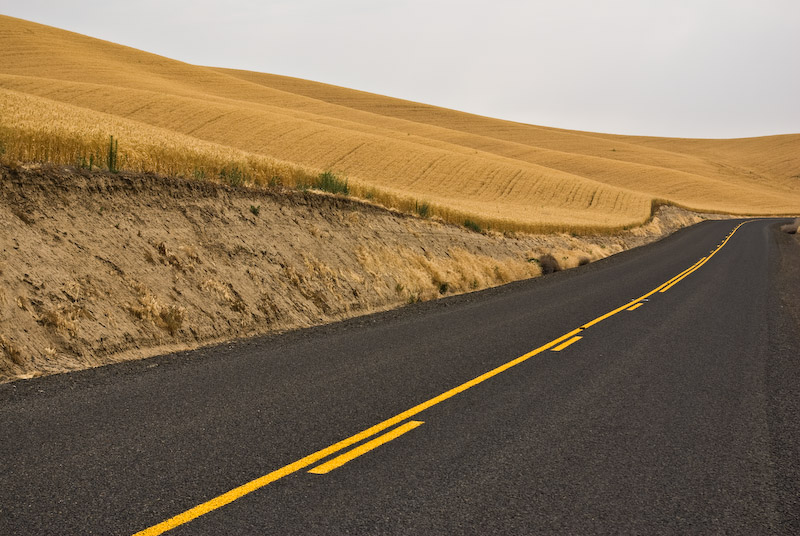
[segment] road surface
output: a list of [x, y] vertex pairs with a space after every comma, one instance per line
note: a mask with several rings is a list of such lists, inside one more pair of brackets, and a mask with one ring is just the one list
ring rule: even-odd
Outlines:
[[312, 329], [82, 372], [0, 385], [0, 534], [512, 534], [535, 533], [682, 533], [791, 534], [800, 532], [800, 345], [797, 322], [785, 298], [797, 283], [787, 271], [786, 244], [780, 248], [775, 220], [707, 222], [681, 231], [657, 243], [551, 276]]

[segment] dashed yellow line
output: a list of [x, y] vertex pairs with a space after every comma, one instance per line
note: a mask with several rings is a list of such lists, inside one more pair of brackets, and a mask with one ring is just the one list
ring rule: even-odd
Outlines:
[[556, 352], [558, 352], [573, 344], [578, 341], [583, 337], [579, 336], [574, 336], [565, 342], [551, 349], [551, 351]]
[[686, 271], [673, 281], [660, 290], [659, 292], [663, 293], [667, 291], [679, 282], [699, 269], [718, 252], [722, 249], [736, 231], [743, 225], [749, 222], [743, 222], [737, 225], [721, 244], [706, 257], [699, 262], [693, 267]]
[[[729, 241], [731, 237], [743, 224], [749, 222], [743, 222], [733, 229], [723, 242], [707, 257], [701, 259], [691, 267], [646, 294], [591, 321], [523, 355], [367, 429], [249, 482], [220, 495], [162, 522], [134, 534], [133, 536], [156, 536], [230, 503], [277, 480], [310, 466], [333, 454], [375, 435], [410, 418], [519, 364], [547, 350], [559, 351], [583, 338], [577, 334], [626, 309], [632, 310], [640, 306], [643, 301], [656, 293], [664, 292], [701, 267]], [[422, 424], [422, 421], [410, 421], [392, 431], [325, 463], [310, 471], [321, 474], [334, 469], [332, 464], [338, 460], [343, 460], [340, 465]]]
[[333, 459], [310, 470], [309, 473], [320, 474], [325, 474], [366, 453], [390, 441], [423, 424], [423, 421], [409, 421], [391, 431], [376, 438]]

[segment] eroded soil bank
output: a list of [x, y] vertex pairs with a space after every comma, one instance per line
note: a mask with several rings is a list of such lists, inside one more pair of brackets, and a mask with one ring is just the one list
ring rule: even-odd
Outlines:
[[669, 207], [662, 208], [648, 225], [613, 236], [521, 235], [481, 234], [456, 226], [397, 213], [359, 201], [310, 192], [269, 192], [147, 175], [112, 174], [67, 168], [30, 166], [0, 169], [0, 382], [150, 356], [233, 338], [310, 326], [460, 292], [475, 290], [541, 274], [540, 256], [550, 254], [566, 269], [656, 240], [684, 226], [701, 221], [701, 216]]

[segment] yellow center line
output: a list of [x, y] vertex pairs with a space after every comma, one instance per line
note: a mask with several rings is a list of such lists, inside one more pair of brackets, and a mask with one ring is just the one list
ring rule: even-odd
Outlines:
[[698, 270], [726, 245], [726, 244], [731, 238], [734, 232], [747, 222], [743, 222], [736, 226], [730, 235], [714, 250], [704, 259], [692, 268], [686, 271], [680, 276], [660, 290], [659, 292], [663, 293], [667, 291], [682, 280]]
[[366, 453], [385, 443], [390, 441], [423, 424], [423, 421], [409, 421], [387, 433], [378, 437], [310, 470], [309, 473], [320, 474], [325, 474]]
[[424, 402], [352, 436], [274, 471], [205, 502], [160, 523], [134, 534], [134, 536], [156, 536], [230, 503], [277, 480], [311, 465], [332, 454], [372, 436], [421, 412], [519, 364], [530, 358], [543, 352], [581, 331], [576, 329], [538, 348]]
[[[660, 291], [664, 291], [703, 265], [718, 251], [743, 224], [749, 222], [743, 222], [734, 229], [720, 247], [688, 269], [640, 297], [597, 318], [517, 358], [495, 368], [479, 376], [356, 434], [222, 494], [162, 522], [138, 532], [132, 536], [156, 536], [230, 503], [277, 480], [303, 469], [329, 456], [406, 420], [523, 362], [554, 347], [564, 348], [580, 339], [577, 334], [609, 317], [633, 306]], [[395, 430], [399, 430], [411, 423], [407, 423]]]
[[627, 307], [627, 311], [633, 311], [645, 304], [642, 302], [640, 302], [636, 304], [628, 308]]
[[558, 352], [564, 349], [574, 343], [578, 341], [583, 337], [580, 336], [575, 336], [563, 343], [551, 349], [553, 350], [550, 351], [557, 352]]

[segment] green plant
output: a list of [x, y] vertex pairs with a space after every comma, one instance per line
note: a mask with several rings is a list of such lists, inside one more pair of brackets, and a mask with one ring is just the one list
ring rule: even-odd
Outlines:
[[229, 167], [224, 167], [219, 174], [221, 180], [233, 186], [242, 186], [246, 180], [246, 175], [244, 171], [234, 164]]
[[199, 180], [205, 180], [206, 178], [206, 174], [204, 169], [200, 169], [196, 168], [193, 171], [193, 173], [194, 179]]
[[337, 194], [349, 195], [349, 187], [347, 181], [339, 178], [332, 171], [325, 171], [318, 176], [315, 184], [314, 185], [317, 189]]
[[448, 292], [449, 288], [449, 283], [447, 282], [441, 282], [438, 284], [438, 288], [439, 294], [444, 294]]
[[424, 218], [428, 218], [431, 214], [431, 208], [429, 204], [425, 202], [421, 203], [415, 201], [415, 205], [414, 210], [420, 217]]
[[250, 211], [254, 216], [258, 216], [260, 212], [260, 205], [256, 206], [254, 205], [250, 205]]
[[80, 156], [77, 163], [79, 168], [91, 170], [94, 166], [94, 154], [90, 154], [88, 161], [85, 156]]
[[115, 141], [113, 135], [111, 135], [110, 138], [107, 159], [107, 164], [108, 170], [112, 173], [118, 173], [117, 162], [118, 164], [118, 140]]
[[283, 180], [280, 176], [274, 175], [269, 179], [268, 184], [269, 188], [277, 188], [283, 186]]
[[478, 233], [482, 233], [482, 229], [479, 224], [474, 221], [470, 219], [466, 219], [463, 225], [468, 229], [474, 232]]

